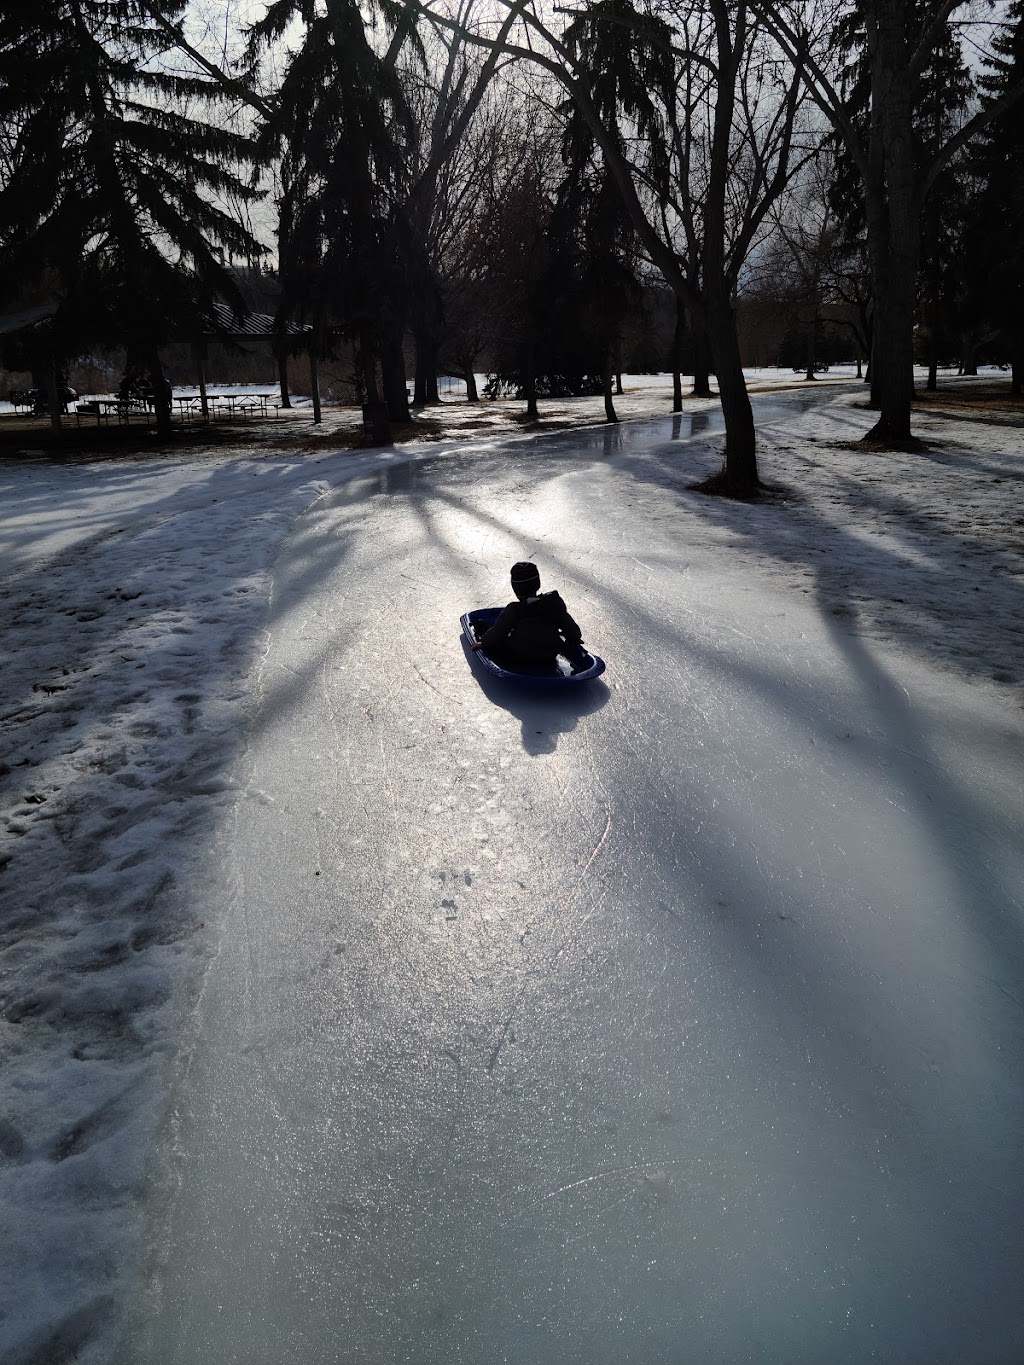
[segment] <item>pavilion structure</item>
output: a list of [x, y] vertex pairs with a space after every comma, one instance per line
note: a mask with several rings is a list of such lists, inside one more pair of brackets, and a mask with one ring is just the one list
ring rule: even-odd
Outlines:
[[[201, 332], [179, 339], [189, 341], [196, 374], [203, 420], [210, 421], [206, 369], [208, 345], [213, 342], [269, 341], [279, 345], [284, 337], [292, 347], [304, 350], [309, 359], [313, 420], [316, 425], [322, 421], [318, 357], [313, 328], [294, 323], [278, 324], [272, 314], [253, 312], [236, 313], [226, 304], [217, 302], [204, 318]], [[53, 324], [59, 305], [55, 300], [0, 316], [0, 337], [19, 338], [27, 351], [38, 356], [40, 370], [45, 374], [52, 424], [59, 429], [61, 405], [58, 392], [58, 366], [63, 357], [58, 354]], [[288, 403], [286, 366], [279, 358], [279, 375], [283, 405]]]

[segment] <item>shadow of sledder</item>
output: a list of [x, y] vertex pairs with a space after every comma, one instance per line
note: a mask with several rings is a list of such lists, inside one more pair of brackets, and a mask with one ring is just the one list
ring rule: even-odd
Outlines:
[[594, 680], [574, 688], [525, 691], [513, 684], [491, 676], [474, 666], [472, 654], [464, 636], [460, 634], [460, 642], [467, 664], [489, 701], [507, 711], [521, 722], [523, 747], [532, 757], [556, 752], [559, 735], [571, 732], [580, 719], [601, 709], [611, 697], [611, 691], [602, 680]]

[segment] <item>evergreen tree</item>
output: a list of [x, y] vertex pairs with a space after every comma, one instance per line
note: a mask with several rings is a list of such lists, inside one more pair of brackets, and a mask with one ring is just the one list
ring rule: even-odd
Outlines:
[[[870, 116], [860, 118], [826, 71], [826, 55], [807, 69], [807, 80], [815, 98], [846, 145], [862, 179], [866, 212], [866, 239], [871, 268], [874, 315], [872, 389], [881, 413], [868, 438], [901, 443], [911, 441], [915, 300], [921, 241], [921, 207], [934, 181], [986, 124], [1024, 97], [1024, 82], [1008, 83], [988, 107], [972, 114], [936, 149], [927, 164], [922, 165], [920, 141], [914, 135], [914, 108], [933, 49], [949, 35], [954, 5], [933, 0], [853, 0], [866, 38], [861, 56], [868, 74]], [[806, 29], [804, 7], [796, 0], [754, 0], [763, 21], [794, 60], [798, 62]]]
[[544, 369], [563, 376], [563, 388], [568, 392], [588, 390], [587, 377], [599, 377], [607, 421], [617, 422], [611, 384], [625, 319], [639, 304], [640, 288], [631, 263], [633, 234], [616, 189], [604, 169], [570, 164], [557, 195], [547, 235], [546, 268], [537, 293]]
[[[937, 349], [945, 333], [952, 327], [962, 261], [960, 239], [966, 197], [961, 165], [955, 162], [943, 165], [925, 193], [921, 193], [917, 216], [917, 301], [928, 339], [930, 372], [929, 385], [933, 386]], [[930, 168], [961, 125], [973, 88], [953, 31], [945, 26], [928, 52], [926, 62], [913, 87], [911, 122], [916, 186], [926, 185]], [[866, 147], [875, 137], [875, 166], [882, 155], [877, 103], [873, 98], [871, 65], [866, 4], [862, 0], [835, 25], [836, 48], [844, 55], [842, 86], [845, 114], [853, 130]], [[828, 197], [840, 223], [841, 252], [850, 262], [849, 283], [859, 267], [865, 271], [864, 290], [841, 289], [844, 294], [872, 295], [872, 271], [865, 248], [869, 233], [868, 202], [871, 191], [852, 153], [848, 139], [834, 135], [836, 173]], [[907, 11], [907, 45], [913, 47], [932, 13], [927, 0], [913, 0]], [[874, 363], [869, 370], [874, 405], [881, 406], [883, 373]], [[873, 307], [866, 319], [873, 339]], [[875, 217], [885, 217], [885, 203]]]
[[[1024, 381], [1024, 173], [1024, 97], [988, 124], [979, 148], [977, 169], [984, 185], [978, 199], [969, 239], [969, 264], [973, 295], [999, 332], [1003, 353], [1012, 365], [1012, 393], [1020, 395]], [[985, 103], [993, 103], [1024, 80], [1024, 0], [1014, 0], [993, 46], [993, 54], [980, 81]]]
[[248, 138], [182, 111], [187, 103], [201, 108], [225, 96], [204, 79], [171, 73], [160, 61], [168, 40], [158, 20], [175, 23], [186, 6], [183, 0], [35, 0], [4, 9], [0, 17], [0, 122], [17, 129], [0, 195], [0, 294], [9, 301], [47, 293], [60, 305], [50, 328], [54, 347], [67, 358], [91, 341], [123, 345], [148, 374], [155, 395], [159, 429], [169, 432], [170, 418], [158, 353], [161, 344], [196, 331], [216, 296], [242, 308], [231, 274], [222, 263], [223, 251], [252, 259], [263, 249], [217, 202], [229, 196], [244, 203], [255, 195], [233, 169], [254, 159]]
[[[918, 310], [927, 347], [928, 390], [937, 387], [937, 367], [944, 345], [947, 349], [957, 321], [957, 305], [962, 291], [964, 234], [970, 183], [965, 153], [944, 165], [929, 187], [921, 207], [918, 282]], [[939, 152], [963, 123], [974, 89], [955, 34], [946, 28], [934, 46], [919, 81], [914, 111], [914, 129], [918, 174], [922, 179]]]
[[[284, 192], [280, 204], [279, 249], [286, 315], [311, 323], [322, 344], [333, 327], [356, 342], [366, 400], [379, 401], [376, 366], [380, 362], [385, 400], [391, 420], [409, 420], [402, 342], [409, 302], [408, 282], [418, 265], [404, 210], [414, 128], [399, 77], [370, 42], [364, 16], [356, 0], [277, 0], [253, 31], [253, 47], [279, 39], [297, 18], [303, 25], [302, 43], [290, 60], [262, 140], [264, 150], [281, 149]], [[392, 0], [382, 1], [377, 11], [393, 30], [403, 12]]]

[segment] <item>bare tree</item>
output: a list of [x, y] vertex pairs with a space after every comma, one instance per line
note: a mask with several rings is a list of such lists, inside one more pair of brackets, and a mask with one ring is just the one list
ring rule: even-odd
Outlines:
[[[1008, 110], [1024, 92], [1024, 83], [1017, 84], [934, 146], [928, 159], [920, 159], [914, 132], [914, 112], [924, 76], [936, 46], [945, 39], [957, 10], [967, 19], [969, 7], [960, 0], [860, 0], [869, 70], [870, 114], [863, 126], [852, 114], [843, 93], [834, 49], [822, 39], [840, 13], [838, 0], [809, 6], [804, 0], [751, 0], [767, 28], [806, 74], [809, 93], [830, 120], [861, 173], [864, 190], [874, 315], [872, 362], [873, 389], [881, 413], [868, 438], [897, 445], [911, 442], [914, 327], [922, 206], [932, 185], [961, 149], [990, 121]], [[990, 41], [991, 23], [986, 20], [977, 25], [975, 43]], [[807, 27], [813, 15], [815, 38]]]
[[[706, 11], [696, 11], [680, 1], [637, 7], [628, 0], [600, 0], [572, 14], [572, 26], [542, 20], [535, 11], [501, 0], [504, 16], [516, 15], [516, 29], [503, 38], [410, 0], [440, 28], [458, 29], [469, 41], [537, 65], [562, 87], [578, 108], [617, 187], [645, 252], [710, 341], [726, 425], [726, 464], [714, 487], [739, 495], [751, 495], [759, 486], [754, 425], [740, 360], [733, 301], [738, 272], [769, 211], [802, 158], [795, 139], [802, 94], [802, 71], [790, 68], [768, 38], [747, 1], [712, 0]], [[619, 75], [614, 91], [602, 77], [611, 64]]]

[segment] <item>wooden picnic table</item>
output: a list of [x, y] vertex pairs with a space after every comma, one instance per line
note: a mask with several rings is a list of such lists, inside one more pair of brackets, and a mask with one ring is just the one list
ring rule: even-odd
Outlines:
[[212, 407], [218, 405], [227, 406], [229, 417], [233, 417], [237, 411], [243, 418], [258, 414], [264, 417], [268, 415], [268, 405], [273, 407], [275, 413], [279, 410], [280, 404], [275, 393], [248, 393], [246, 394], [208, 394], [208, 404]]
[[79, 402], [75, 408], [76, 423], [80, 425], [82, 416], [96, 416], [97, 426], [102, 422], [109, 423], [111, 415], [115, 416], [120, 424], [127, 424], [132, 415], [149, 415], [150, 409], [146, 403], [140, 400], [117, 398], [101, 398]]

